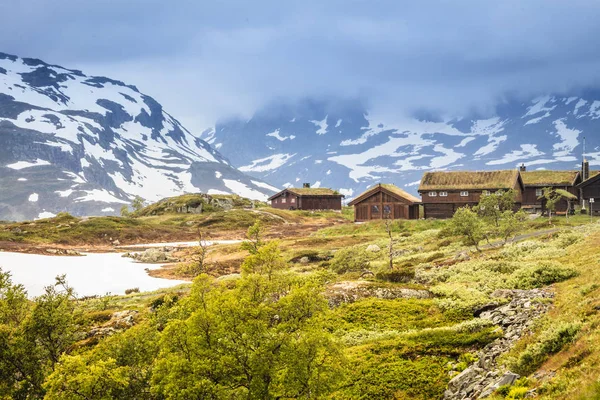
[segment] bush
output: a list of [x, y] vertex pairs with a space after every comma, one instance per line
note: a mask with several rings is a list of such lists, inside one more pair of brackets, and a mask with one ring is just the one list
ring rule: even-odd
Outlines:
[[563, 248], [563, 249], [581, 241], [584, 237], [580, 234], [575, 232], [570, 231], [572, 232], [561, 232], [558, 237], [555, 241], [555, 243], [558, 247]]
[[140, 290], [137, 286], [136, 288], [132, 288], [128, 289], [125, 290], [125, 295], [128, 295], [134, 293], [139, 293], [140, 291]]
[[563, 281], [578, 275], [576, 271], [570, 268], [564, 267], [559, 263], [554, 261], [544, 261], [531, 266], [518, 270], [514, 275], [514, 287], [520, 289], [529, 289], [546, 286], [558, 282]]
[[412, 268], [402, 268], [398, 269], [381, 271], [376, 274], [376, 279], [389, 282], [400, 283], [405, 283], [409, 282], [414, 279], [415, 275], [415, 270]]
[[562, 323], [548, 329], [541, 334], [538, 342], [530, 345], [519, 355], [517, 359], [512, 362], [512, 369], [517, 373], [524, 375], [528, 375], [537, 369], [549, 356], [558, 352], [566, 345], [572, 343], [581, 328], [581, 323]]
[[335, 253], [333, 258], [330, 263], [330, 268], [335, 272], [341, 274], [346, 272], [361, 271], [369, 268], [370, 262], [374, 256], [367, 253], [364, 248], [352, 247], [349, 247], [340, 249]]

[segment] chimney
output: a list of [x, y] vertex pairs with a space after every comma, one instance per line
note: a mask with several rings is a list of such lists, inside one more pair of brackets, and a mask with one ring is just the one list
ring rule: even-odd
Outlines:
[[523, 162], [519, 168], [519, 171], [522, 172], [526, 172], [526, 167], [524, 163]]
[[303, 183], [303, 188], [310, 188], [310, 183]]
[[584, 181], [588, 179], [589, 179], [590, 175], [589, 167], [589, 163], [586, 158], [585, 160], [584, 158], [582, 165], [582, 180]]

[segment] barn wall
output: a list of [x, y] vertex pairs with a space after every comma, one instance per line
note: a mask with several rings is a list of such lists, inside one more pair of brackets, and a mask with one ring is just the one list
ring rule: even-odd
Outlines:
[[[409, 201], [405, 199], [400, 199], [381, 190], [353, 205], [354, 206], [355, 216], [355, 221], [365, 221], [382, 219], [386, 218], [401, 219], [418, 219], [419, 214], [418, 209], [418, 205], [415, 213], [414, 209], [415, 206], [411, 206]], [[389, 215], [384, 211], [389, 210]]]
[[298, 204], [298, 209], [305, 210], [342, 210], [342, 201], [341, 197], [323, 196], [300, 196]]

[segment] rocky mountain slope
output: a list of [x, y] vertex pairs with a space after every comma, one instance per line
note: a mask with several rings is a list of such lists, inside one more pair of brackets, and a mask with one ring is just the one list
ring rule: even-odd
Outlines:
[[81, 72], [47, 64], [40, 60], [16, 57], [0, 52], [0, 219], [18, 220], [43, 217], [66, 211], [79, 215], [104, 215], [117, 213], [122, 205], [129, 204], [136, 194], [151, 202], [164, 197], [199, 191], [215, 194], [238, 194], [245, 197], [263, 200], [274, 192], [274, 188], [233, 168], [225, 158], [208, 144], [188, 131], [154, 99], [142, 93], [135, 87], [109, 78], [86, 76]]
[[[380, 117], [357, 102], [332, 102], [306, 101], [293, 105], [280, 104], [260, 110], [249, 120], [232, 120], [224, 121], [204, 132], [202, 137], [220, 151], [240, 170], [279, 186], [297, 185], [303, 182], [310, 182], [315, 186], [332, 187], [351, 197], [379, 181], [394, 183], [415, 193], [423, 171], [435, 169], [448, 170], [512, 169], [524, 162], [529, 169], [580, 169], [583, 136], [587, 138], [587, 154], [592, 166], [600, 164], [600, 91], [565, 97], [549, 95], [525, 101], [508, 101], [497, 107], [495, 115], [483, 117], [473, 115], [454, 118], [444, 118], [423, 113], [412, 118], [399, 117], [392, 121]], [[235, 145], [240, 140], [244, 140], [245, 147]]]

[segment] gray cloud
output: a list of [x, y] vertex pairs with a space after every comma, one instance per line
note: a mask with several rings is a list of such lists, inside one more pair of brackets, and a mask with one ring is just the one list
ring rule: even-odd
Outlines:
[[4, 0], [0, 6], [0, 15], [6, 16], [0, 26], [0, 51], [35, 57], [90, 73], [110, 76], [137, 85], [141, 90], [154, 96], [193, 130], [198, 130], [219, 118], [234, 114], [248, 115], [258, 107], [277, 98], [295, 99], [307, 96], [360, 97], [383, 112], [398, 113], [423, 108], [452, 113], [475, 109], [486, 112], [506, 95], [523, 96], [550, 91], [563, 92], [600, 84], [600, 45], [596, 39], [600, 33], [600, 3], [590, 0], [512, 0], [497, 2], [476, 0], [430, 1], [358, 0], [250, 1], [66, 0]]

